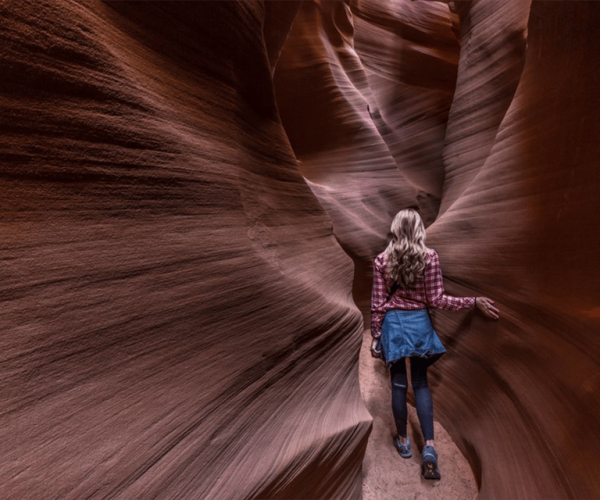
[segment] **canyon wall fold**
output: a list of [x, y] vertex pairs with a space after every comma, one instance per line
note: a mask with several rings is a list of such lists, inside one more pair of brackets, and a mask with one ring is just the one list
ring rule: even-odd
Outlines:
[[363, 321], [351, 298], [352, 264], [333, 236], [331, 222], [302, 177], [278, 117], [271, 75], [299, 3], [225, 2], [5, 2], [0, 3], [0, 91], [1, 279], [0, 426], [3, 459], [0, 468], [0, 497], [7, 500], [106, 498], [207, 498], [359, 498], [361, 462], [371, 421], [358, 390], [357, 360]]
[[[307, 2], [302, 8], [282, 52], [275, 78], [278, 102], [287, 134], [313, 191], [332, 216], [335, 235], [359, 264], [354, 296], [366, 310], [366, 292], [369, 288], [368, 260], [383, 249], [390, 221], [399, 204], [418, 207], [428, 221], [428, 243], [439, 251], [449, 292], [459, 295], [489, 295], [497, 301], [503, 315], [498, 323], [473, 312], [435, 314], [435, 323], [450, 352], [436, 367], [432, 383], [439, 417], [469, 459], [479, 482], [480, 499], [597, 498], [600, 494], [598, 478], [591, 470], [599, 465], [594, 453], [600, 440], [595, 424], [600, 417], [599, 312], [598, 276], [600, 176], [596, 159], [599, 155], [600, 100], [598, 96], [600, 43], [593, 33], [600, 20], [600, 6], [597, 2], [541, 1], [468, 1], [440, 2], [355, 0], [343, 3]], [[385, 186], [386, 192], [413, 193], [406, 197], [369, 199]], [[367, 207], [381, 210], [377, 225]], [[371, 123], [360, 110], [369, 104]], [[345, 180], [361, 178], [359, 189]], [[393, 161], [399, 174], [388, 167]]]
[[428, 243], [438, 250], [450, 294], [492, 296], [501, 310], [501, 321], [491, 322], [475, 312], [435, 313], [434, 323], [449, 351], [431, 374], [437, 416], [470, 461], [483, 499], [588, 499], [600, 496], [595, 449], [600, 445], [600, 360], [599, 227], [600, 45], [600, 2], [534, 0], [433, 2], [414, 0], [290, 1], [110, 2], [0, 1], [0, 256], [1, 260], [0, 357], [0, 498], [10, 500], [103, 498], [312, 499], [361, 497], [361, 462], [372, 420], [360, 400], [356, 366], [363, 323], [357, 306], [368, 310], [370, 260], [383, 249], [392, 216], [402, 207], [418, 207], [428, 223]]
[[[404, 0], [393, 5], [365, 1], [357, 2], [306, 0], [301, 7], [281, 53], [274, 80], [280, 115], [303, 174], [320, 202], [332, 217], [335, 235], [355, 263], [354, 298], [365, 309], [365, 300], [370, 294], [370, 263], [385, 243], [391, 218], [399, 209], [409, 206], [419, 207], [429, 225], [435, 219], [439, 208], [443, 179], [442, 156], [444, 132], [455, 84], [459, 45], [452, 30], [454, 19], [446, 5], [418, 3]], [[413, 28], [417, 20], [422, 24], [422, 31]]]
[[[594, 451], [600, 443], [600, 435], [595, 425], [600, 415], [599, 326], [597, 279], [600, 269], [596, 259], [600, 246], [598, 234], [600, 175], [597, 165], [600, 106], [597, 90], [600, 79], [600, 42], [594, 32], [600, 18], [600, 5], [595, 2], [532, 2], [528, 16], [525, 50], [507, 42], [503, 50], [472, 52], [479, 45], [491, 50], [494, 41], [507, 36], [520, 46], [523, 35], [523, 2], [515, 2], [511, 13], [493, 21], [494, 13], [484, 13], [478, 2], [465, 2], [456, 9], [487, 28], [480, 43], [476, 43], [477, 29], [472, 29], [470, 55], [472, 81], [469, 99], [480, 106], [465, 105], [464, 94], [450, 123], [445, 151], [467, 152], [469, 143], [482, 147], [465, 156], [464, 164], [452, 157], [452, 184], [448, 190], [448, 208], [429, 230], [430, 242], [439, 249], [456, 294], [486, 294], [497, 300], [503, 316], [497, 324], [477, 316], [444, 314], [439, 320], [453, 353], [439, 369], [439, 405], [445, 427], [458, 437], [480, 479], [480, 498], [598, 498], [600, 483], [591, 470], [599, 464]], [[502, 81], [510, 95], [524, 54], [522, 74], [503, 118], [495, 92], [485, 96], [493, 73], [484, 70], [491, 59], [505, 54], [494, 70], [507, 73]], [[493, 140], [483, 139], [494, 122], [500, 124]], [[459, 123], [470, 122], [461, 135]], [[477, 157], [486, 148], [490, 151], [482, 160]], [[462, 193], [454, 188], [461, 177]]]
[[360, 60], [353, 46], [353, 17], [347, 2], [304, 1], [283, 49], [276, 70], [274, 80], [278, 105], [283, 124], [295, 153], [300, 162], [300, 170], [324, 207], [332, 217], [336, 236], [358, 265], [371, 260], [373, 249], [381, 244], [381, 236], [386, 234], [390, 216], [403, 206], [417, 203], [417, 192], [398, 170], [388, 149], [369, 116], [368, 104], [374, 105], [367, 78]]

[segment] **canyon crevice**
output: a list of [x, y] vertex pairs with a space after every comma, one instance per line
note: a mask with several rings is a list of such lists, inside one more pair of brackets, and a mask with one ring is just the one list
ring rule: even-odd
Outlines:
[[598, 498], [600, 490], [595, 449], [600, 443], [600, 365], [598, 276], [600, 189], [599, 151], [600, 3], [522, 0], [430, 2], [424, 0], [131, 2], [3, 0], [0, 5], [0, 150], [2, 286], [0, 376], [1, 499], [14, 500], [105, 498], [294, 499], [361, 498], [361, 467], [372, 423], [358, 386], [358, 360], [370, 285], [370, 262], [385, 244], [390, 220], [401, 207], [418, 207], [428, 224], [428, 243], [439, 252], [449, 293], [494, 297], [503, 316], [495, 323], [474, 312], [434, 314], [434, 323], [449, 352], [433, 373], [437, 417], [466, 457], [477, 479], [480, 499]]

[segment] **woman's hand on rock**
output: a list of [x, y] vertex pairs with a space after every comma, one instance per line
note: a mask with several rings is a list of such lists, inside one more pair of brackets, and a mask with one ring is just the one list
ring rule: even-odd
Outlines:
[[499, 319], [499, 310], [493, 305], [494, 301], [489, 298], [485, 297], [476, 297], [476, 304], [477, 308], [481, 310], [485, 315], [494, 319]]

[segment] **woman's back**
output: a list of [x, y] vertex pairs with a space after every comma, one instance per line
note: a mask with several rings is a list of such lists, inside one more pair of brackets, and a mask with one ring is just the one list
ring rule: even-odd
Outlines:
[[371, 302], [371, 331], [373, 338], [371, 350], [374, 357], [383, 357], [390, 369], [392, 385], [392, 408], [398, 433], [393, 442], [395, 447], [404, 459], [412, 456], [410, 441], [407, 436], [407, 413], [406, 406], [407, 378], [405, 359], [410, 357], [412, 383], [420, 425], [426, 444], [423, 448], [422, 457], [423, 476], [427, 479], [440, 479], [440, 474], [434, 444], [433, 419], [433, 403], [427, 381], [427, 368], [446, 352], [431, 323], [427, 308], [434, 307], [457, 310], [478, 306], [487, 316], [498, 319], [498, 311], [487, 297], [454, 297], [444, 293], [443, 279], [438, 255], [436, 251], [425, 246], [425, 228], [417, 211], [407, 209], [399, 212], [394, 218], [391, 228], [392, 238], [384, 252], [378, 255], [373, 264], [373, 284]]

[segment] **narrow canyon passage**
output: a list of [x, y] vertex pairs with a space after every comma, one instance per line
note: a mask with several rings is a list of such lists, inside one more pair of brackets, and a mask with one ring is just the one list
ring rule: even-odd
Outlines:
[[[402, 459], [391, 443], [395, 430], [391, 409], [391, 398], [388, 373], [381, 361], [373, 359], [370, 354], [371, 335], [369, 330], [364, 331], [359, 368], [359, 376], [362, 397], [368, 410], [373, 418], [373, 427], [366, 450], [363, 465], [363, 500], [471, 500], [476, 498], [478, 490], [476, 480], [468, 462], [447, 432], [438, 421], [433, 421], [442, 479], [438, 481], [429, 481], [422, 478], [420, 453], [423, 443], [420, 427], [414, 406], [409, 405], [409, 419], [408, 434], [413, 442], [412, 450], [413, 456], [409, 459]], [[430, 387], [435, 401], [438, 385], [434, 371], [430, 377]]]
[[[363, 355], [360, 362], [363, 397], [375, 421], [365, 460], [365, 498], [399, 494], [396, 488], [407, 478], [415, 479], [400, 498], [472, 498], [596, 498], [600, 493], [596, 476], [584, 473], [588, 463], [599, 464], [585, 430], [600, 412], [592, 397], [599, 390], [597, 291], [593, 283], [600, 273], [593, 251], [600, 248], [599, 237], [588, 232], [596, 227], [600, 176], [593, 159], [599, 146], [589, 139], [598, 132], [600, 100], [592, 85], [599, 82], [599, 49], [591, 19], [600, 20], [600, 4], [592, 2], [490, 1], [481, 0], [440, 2], [355, 0], [348, 2], [305, 2], [299, 11], [281, 53], [274, 76], [279, 111], [302, 174], [332, 220], [336, 238], [355, 264], [354, 297], [361, 310], [367, 308], [371, 261], [385, 246], [390, 220], [400, 208], [417, 207], [428, 226], [428, 243], [439, 252], [449, 294], [494, 297], [502, 313], [497, 324], [473, 312], [437, 314], [435, 324], [450, 353], [436, 368], [436, 414], [456, 444], [448, 462], [460, 464], [456, 491], [424, 490], [410, 464], [398, 474], [382, 466], [393, 450], [379, 406], [390, 401], [381, 376]], [[594, 429], [592, 441], [598, 443], [600, 434]], [[474, 479], [463, 455], [473, 467]]]
[[[598, 464], [600, 405], [600, 235], [600, 93], [600, 2], [561, 0], [410, 0], [200, 1], [0, 0], [0, 498], [10, 500], [173, 500], [382, 500], [386, 498], [507, 500], [600, 499]], [[386, 376], [364, 351], [364, 309], [369, 298], [371, 260], [384, 248], [392, 216], [405, 207], [417, 207], [427, 224], [427, 244], [438, 251], [448, 294], [494, 297], [502, 315], [496, 323], [473, 311], [435, 314], [434, 325], [449, 352], [432, 374], [443, 480], [423, 484], [416, 459], [402, 462], [391, 446]]]

